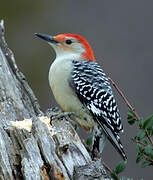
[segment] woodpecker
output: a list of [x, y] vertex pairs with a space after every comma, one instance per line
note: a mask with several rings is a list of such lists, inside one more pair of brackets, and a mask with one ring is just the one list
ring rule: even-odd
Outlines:
[[54, 96], [58, 104], [59, 104], [63, 111], [68, 112], [75, 112], [77, 116], [73, 118], [80, 126], [87, 130], [93, 131], [94, 135], [93, 144], [93, 148], [97, 148], [98, 152], [102, 152], [106, 137], [117, 150], [124, 160], [127, 160], [119, 135], [120, 132], [123, 132], [123, 128], [118, 108], [115, 100], [113, 94], [111, 86], [108, 79], [106, 75], [98, 63], [97, 63], [92, 49], [88, 42], [82, 36], [75, 34], [61, 34], [54, 36], [39, 33], [35, 33], [35, 35], [47, 41], [52, 47], [55, 51], [56, 57], [54, 61], [51, 65], [49, 72], [49, 83]]

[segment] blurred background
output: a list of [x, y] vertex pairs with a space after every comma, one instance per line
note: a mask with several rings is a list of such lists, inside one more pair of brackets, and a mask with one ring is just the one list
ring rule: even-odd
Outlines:
[[[49, 67], [55, 57], [55, 53], [47, 43], [33, 36], [35, 32], [46, 33], [53, 35], [61, 33], [76, 33], [85, 37], [89, 42], [93, 48], [97, 60], [102, 66], [104, 70], [118, 85], [122, 89], [129, 101], [136, 109], [138, 113], [141, 117], [146, 117], [153, 113], [153, 1], [137, 0], [130, 0], [126, 1], [120, 0], [83, 1], [81, 0], [73, 1], [67, 0], [63, 1], [51, 0], [32, 0], [12, 0], [2, 0], [0, 4], [0, 19], [4, 19], [5, 23], [7, 41], [10, 47], [13, 51], [15, 55], [17, 63], [20, 69], [25, 75], [30, 85], [38, 98], [43, 111], [50, 107], [56, 106], [56, 104], [48, 84], [48, 75]], [[120, 110], [124, 127], [124, 133], [121, 137], [126, 152], [128, 157], [128, 164], [126, 170], [123, 175], [139, 180], [142, 178], [145, 180], [153, 179], [153, 173], [152, 168], [141, 169], [140, 165], [136, 165], [135, 160], [136, 154], [135, 145], [131, 142], [131, 138], [138, 132], [136, 126], [129, 126], [127, 122], [127, 109], [121, 97], [114, 91]], [[105, 162], [113, 168], [121, 159], [110, 143], [107, 143], [103, 155]]]

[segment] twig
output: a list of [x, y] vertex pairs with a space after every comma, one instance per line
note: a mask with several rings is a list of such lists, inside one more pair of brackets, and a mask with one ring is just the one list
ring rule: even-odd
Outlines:
[[[103, 166], [109, 171], [110, 175], [113, 173], [113, 169], [112, 171], [111, 168], [104, 162], [103, 161]], [[116, 178], [117, 176], [117, 180], [119, 180], [120, 179], [116, 173], [115, 174]]]
[[146, 144], [145, 144], [140, 141], [134, 140], [135, 143], [136, 141], [136, 143], [141, 145], [145, 147], [146, 147]]
[[136, 118], [136, 122], [137, 121], [140, 119], [134, 107], [132, 107], [132, 106], [127, 99], [123, 93], [119, 88], [115, 82], [109, 77], [108, 80], [109, 78], [109, 80], [118, 92], [121, 96], [128, 107], [130, 109], [134, 112]]
[[104, 167], [108, 170], [111, 175], [112, 171], [110, 167], [104, 162], [103, 163]]
[[[140, 141], [134, 140], [135, 143], [136, 141], [136, 143], [141, 145], [145, 147], [146, 147], [146, 144], [145, 144]], [[152, 149], [153, 151], [153, 148]]]
[[146, 135], [152, 146], [153, 146], [153, 141], [151, 136], [149, 135], [147, 130], [145, 130], [146, 134]]

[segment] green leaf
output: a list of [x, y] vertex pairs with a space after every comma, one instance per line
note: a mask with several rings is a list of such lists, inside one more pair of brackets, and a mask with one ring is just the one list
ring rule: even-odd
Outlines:
[[144, 149], [141, 145], [137, 144], [136, 147], [137, 152], [139, 153], [143, 153], [144, 151]]
[[93, 137], [94, 136], [89, 136], [86, 141], [87, 146], [88, 145], [92, 145]]
[[143, 125], [144, 130], [145, 129], [150, 128], [152, 128], [153, 124], [153, 115], [150, 115], [145, 121]]
[[152, 154], [152, 149], [151, 145], [148, 144], [144, 149], [144, 153], [147, 155], [151, 156]]
[[147, 160], [145, 161], [141, 164], [141, 167], [143, 168], [150, 165], [151, 163], [151, 162]]
[[134, 113], [131, 109], [128, 109], [127, 112], [128, 118], [127, 116], [128, 119], [135, 118], [135, 114]]
[[127, 116], [128, 122], [130, 125], [133, 125], [135, 122], [136, 121], [134, 112], [130, 109], [129, 108], [127, 112], [128, 118]]
[[149, 128], [147, 129], [149, 136], [153, 136], [153, 128]]
[[141, 154], [140, 152], [137, 156], [136, 161], [136, 163], [139, 163], [143, 158], [142, 152]]
[[116, 172], [113, 172], [110, 174], [113, 179], [115, 180], [119, 180], [119, 179], [115, 173]]
[[144, 130], [140, 130], [137, 135], [136, 137], [139, 141], [140, 140], [144, 138], [146, 134]]
[[126, 162], [125, 161], [121, 161], [116, 167], [114, 170], [115, 174], [118, 174], [124, 171], [126, 167]]
[[144, 119], [142, 117], [138, 122], [139, 127], [142, 128], [144, 123]]
[[153, 136], [153, 127], [152, 130], [150, 134], [148, 135]]
[[131, 125], [133, 125], [134, 124], [136, 120], [132, 118], [130, 119], [128, 119], [128, 123]]
[[148, 144], [147, 140], [144, 139], [143, 142], [146, 146]]

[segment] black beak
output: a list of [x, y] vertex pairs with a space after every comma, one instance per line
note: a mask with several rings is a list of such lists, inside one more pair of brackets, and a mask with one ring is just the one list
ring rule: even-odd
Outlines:
[[43, 39], [47, 41], [48, 42], [55, 44], [60, 43], [56, 40], [55, 40], [53, 36], [45, 34], [37, 33], [35, 33], [36, 37], [37, 35], [38, 37]]

